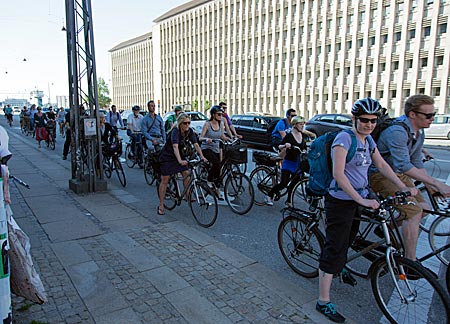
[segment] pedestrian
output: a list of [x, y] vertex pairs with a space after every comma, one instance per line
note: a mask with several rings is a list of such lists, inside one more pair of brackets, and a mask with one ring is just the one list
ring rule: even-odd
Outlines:
[[41, 107], [37, 107], [37, 111], [34, 116], [34, 120], [35, 130], [36, 134], [35, 137], [38, 143], [38, 148], [41, 148], [41, 142], [42, 140], [47, 141], [48, 139], [48, 134], [46, 129], [47, 119], [47, 115], [42, 112], [42, 108]]

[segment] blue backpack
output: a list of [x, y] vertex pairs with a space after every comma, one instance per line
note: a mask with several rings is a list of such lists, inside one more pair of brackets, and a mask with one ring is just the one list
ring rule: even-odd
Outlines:
[[[309, 177], [309, 188], [312, 193], [318, 195], [325, 195], [328, 191], [333, 178], [332, 169], [331, 147], [335, 137], [342, 131], [336, 131], [334, 132], [330, 132], [323, 135], [314, 140], [310, 147], [308, 155], [308, 161], [310, 166]], [[355, 134], [350, 130], [343, 130], [351, 135], [351, 144], [346, 159], [347, 164], [355, 155], [357, 146]], [[375, 145], [374, 141], [370, 138], [369, 143], [371, 152], [372, 150], [373, 152]]]

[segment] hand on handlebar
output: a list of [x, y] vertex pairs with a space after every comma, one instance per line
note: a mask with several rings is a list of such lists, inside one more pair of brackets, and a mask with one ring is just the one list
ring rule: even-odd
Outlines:
[[188, 165], [188, 161], [186, 160], [182, 160], [178, 163], [182, 166], [184, 166]]
[[363, 199], [359, 204], [365, 207], [373, 209], [378, 209], [380, 206], [379, 202], [377, 200], [373, 199]]

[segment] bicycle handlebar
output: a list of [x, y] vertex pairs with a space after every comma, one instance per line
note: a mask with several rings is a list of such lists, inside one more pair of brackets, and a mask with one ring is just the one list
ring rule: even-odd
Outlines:
[[26, 183], [20, 179], [12, 175], [9, 175], [9, 179], [10, 179], [25, 187], [25, 188], [30, 189], [30, 186]]

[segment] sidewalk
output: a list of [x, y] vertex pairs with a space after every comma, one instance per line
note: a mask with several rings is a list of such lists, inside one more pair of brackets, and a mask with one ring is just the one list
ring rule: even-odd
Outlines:
[[77, 323], [196, 323], [327, 323], [324, 317], [315, 311], [316, 291], [307, 291], [295, 284], [282, 278], [275, 272], [189, 226], [177, 221], [161, 224], [154, 210], [144, 215], [122, 200], [118, 200], [111, 192], [77, 195], [67, 189], [71, 171], [58, 155], [51, 153], [45, 148], [37, 149], [36, 142], [8, 129], [10, 136], [9, 148], [14, 155], [9, 164], [11, 172], [31, 185], [31, 191], [16, 184], [11, 185], [12, 207], [16, 221], [30, 237], [34, 261], [46, 289], [49, 302], [43, 305], [35, 305], [20, 298], [13, 298], [13, 316], [15, 323]]

